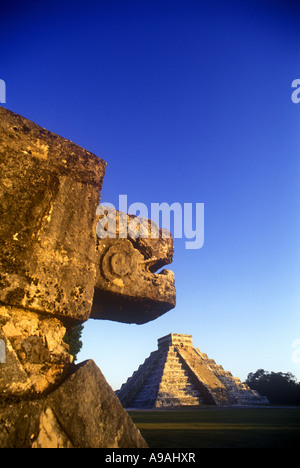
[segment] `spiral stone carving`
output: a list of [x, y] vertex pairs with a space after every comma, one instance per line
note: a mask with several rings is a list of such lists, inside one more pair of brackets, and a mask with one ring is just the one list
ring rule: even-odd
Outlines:
[[100, 267], [103, 275], [107, 281], [112, 282], [117, 279], [124, 279], [128, 278], [132, 276], [136, 273], [138, 265], [138, 254], [139, 254], [129, 241], [116, 241], [111, 245], [107, 248], [100, 260]]

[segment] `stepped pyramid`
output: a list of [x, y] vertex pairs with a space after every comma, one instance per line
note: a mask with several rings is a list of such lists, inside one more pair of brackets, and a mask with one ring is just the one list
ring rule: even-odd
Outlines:
[[138, 369], [116, 393], [122, 404], [126, 408], [143, 408], [189, 406], [210, 405], [251, 405], [268, 404], [268, 400], [260, 395], [224, 369], [213, 360], [193, 346], [192, 336], [173, 333], [158, 339], [158, 349], [152, 353]]

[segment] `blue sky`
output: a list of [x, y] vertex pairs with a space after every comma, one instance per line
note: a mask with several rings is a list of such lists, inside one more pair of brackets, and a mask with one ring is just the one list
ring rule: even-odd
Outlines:
[[192, 334], [195, 346], [243, 380], [259, 368], [271, 371], [292, 372], [300, 381], [300, 362], [292, 358], [294, 340], [300, 339], [299, 196], [299, 139], [300, 105], [292, 102], [292, 81], [300, 77], [299, 1], [149, 1], [31, 1], [1, 2], [1, 20], [0, 79], [5, 80], [7, 93], [5, 107], [74, 142], [103, 158], [108, 163], [101, 200], [117, 205], [119, 194], [127, 194], [129, 204], [140, 201], [150, 207], [151, 203], [205, 203], [204, 246], [198, 250], [186, 250], [185, 239], [175, 239], [174, 263], [169, 267], [176, 273], [177, 307], [157, 320], [141, 326], [91, 320], [85, 324], [82, 349], [78, 361], [93, 358], [113, 388], [117, 389], [156, 347], [157, 339], [171, 332]]

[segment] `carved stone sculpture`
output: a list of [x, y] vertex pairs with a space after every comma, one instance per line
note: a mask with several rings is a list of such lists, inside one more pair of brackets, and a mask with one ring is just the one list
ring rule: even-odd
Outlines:
[[[80, 395], [82, 367], [75, 367], [63, 338], [67, 329], [92, 317], [139, 323], [153, 319], [175, 306], [174, 278], [171, 273], [155, 274], [156, 269], [172, 260], [173, 248], [172, 239], [115, 239], [97, 239], [96, 229], [99, 218], [96, 213], [106, 166], [103, 160], [75, 144], [42, 128], [30, 121], [5, 109], [0, 107], [0, 339], [5, 348], [5, 360], [0, 359], [0, 446], [63, 446], [93, 446], [106, 443], [101, 435], [81, 442], [67, 423], [67, 417], [58, 408], [58, 400], [54, 405], [55, 395], [60, 394], [61, 407], [68, 406], [68, 411], [85, 411], [85, 399]], [[113, 446], [126, 446], [126, 440], [118, 434], [136, 431], [127, 440], [128, 444], [146, 445], [125, 414], [116, 421], [113, 406], [118, 404], [117, 398], [94, 365], [86, 365], [84, 371], [94, 383], [102, 380], [98, 391], [109, 395], [110, 404], [101, 416], [107, 427], [114, 431], [107, 443]], [[37, 418], [22, 429], [19, 414]], [[53, 439], [45, 436], [48, 425], [53, 428]], [[66, 391], [59, 394], [59, 389], [68, 389], [72, 382], [72, 399]], [[97, 410], [98, 421], [89, 419], [89, 424], [102, 424]], [[35, 430], [31, 439], [30, 429], [34, 426]], [[64, 429], [57, 435], [57, 427]]]
[[[175, 306], [176, 297], [173, 271], [164, 269], [156, 275], [158, 269], [172, 262], [174, 249], [172, 235], [160, 228], [150, 220], [142, 219], [136, 224], [136, 217], [110, 209], [110, 214], [116, 218], [116, 228], [111, 231], [107, 230], [107, 234], [115, 237], [97, 238], [97, 269], [94, 298], [91, 317], [120, 321], [121, 322], [142, 324], [155, 319]], [[125, 229], [120, 229], [121, 223], [120, 218], [125, 221]], [[124, 232], [131, 234], [125, 238]], [[152, 236], [154, 232], [158, 237]]]

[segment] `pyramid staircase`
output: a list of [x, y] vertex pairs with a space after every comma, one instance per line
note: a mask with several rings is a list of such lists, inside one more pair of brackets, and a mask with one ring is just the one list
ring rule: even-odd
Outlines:
[[229, 372], [224, 371], [223, 367], [216, 364], [214, 360], [210, 359], [198, 349], [194, 348], [191, 335], [171, 334], [158, 339], [158, 349], [152, 353], [138, 369], [116, 393], [124, 407], [141, 408], [190, 406], [209, 405], [249, 405], [268, 404], [267, 399], [259, 395], [256, 391], [252, 390]]

